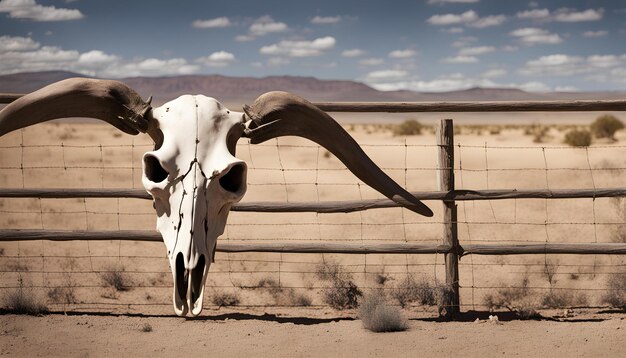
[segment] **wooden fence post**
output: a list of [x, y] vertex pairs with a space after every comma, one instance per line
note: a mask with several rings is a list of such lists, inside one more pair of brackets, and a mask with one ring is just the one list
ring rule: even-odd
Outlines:
[[[454, 200], [443, 201], [444, 208], [443, 215], [443, 243], [450, 246], [451, 250], [445, 256], [446, 282], [443, 292], [443, 304], [439, 314], [447, 318], [452, 318], [460, 312], [459, 281], [458, 261], [459, 257], [459, 249], [457, 225], [457, 206]], [[438, 159], [438, 183], [440, 191], [450, 191], [455, 189], [454, 168], [454, 154], [453, 119], [445, 119], [440, 121], [437, 131]]]

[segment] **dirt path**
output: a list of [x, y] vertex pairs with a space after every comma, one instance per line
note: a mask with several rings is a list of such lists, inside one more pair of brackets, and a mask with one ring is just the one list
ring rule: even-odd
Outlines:
[[[82, 315], [68, 316], [58, 314], [39, 317], [8, 315], [0, 316], [0, 354], [15, 356], [157, 356], [198, 356], [240, 357], [247, 354], [256, 357], [291, 357], [348, 356], [352, 357], [387, 356], [393, 357], [414, 356], [543, 356], [576, 357], [583, 356], [626, 357], [626, 320], [620, 315], [563, 322], [549, 321], [510, 321], [497, 324], [483, 320], [479, 322], [457, 322], [447, 323], [412, 320], [408, 332], [377, 334], [363, 329], [359, 320], [335, 318], [296, 318], [257, 314], [226, 314], [212, 313], [199, 319], [187, 320], [171, 317], [143, 317]], [[141, 331], [145, 324], [151, 325], [152, 332]]]

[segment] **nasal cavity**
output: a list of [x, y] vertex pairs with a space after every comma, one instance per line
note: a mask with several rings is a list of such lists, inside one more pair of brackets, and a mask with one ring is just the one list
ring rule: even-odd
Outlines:
[[245, 178], [245, 172], [246, 168], [244, 163], [239, 163], [234, 165], [222, 176], [219, 179], [220, 186], [227, 191], [234, 193], [238, 193], [244, 184]]
[[157, 183], [164, 181], [168, 177], [168, 173], [161, 165], [159, 160], [155, 156], [150, 154], [146, 154], [143, 159], [144, 165], [144, 169], [146, 177], [151, 181]]

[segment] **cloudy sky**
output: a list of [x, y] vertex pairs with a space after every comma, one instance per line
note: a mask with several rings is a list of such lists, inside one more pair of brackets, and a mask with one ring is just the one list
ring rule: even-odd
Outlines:
[[361, 81], [381, 90], [447, 91], [472, 87], [514, 87], [532, 91], [626, 90], [626, 0], [515, 1], [511, 0], [415, 0], [408, 1], [270, 0], [259, 1], [223, 0], [135, 1], [99, 0], [0, 0], [0, 74], [46, 70], [69, 70], [95, 76], [111, 78], [191, 74], [214, 74], [261, 77], [271, 75], [313, 76], [324, 79], [344, 79]]

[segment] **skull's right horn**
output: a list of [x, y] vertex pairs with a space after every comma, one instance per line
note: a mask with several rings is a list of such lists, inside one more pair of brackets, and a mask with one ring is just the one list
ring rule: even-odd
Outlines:
[[304, 99], [290, 93], [277, 91], [263, 94], [250, 106], [244, 106], [244, 111], [251, 121], [243, 136], [250, 138], [252, 144], [261, 143], [269, 139], [281, 136], [300, 136], [316, 142], [326, 148], [347, 166], [358, 178], [390, 199], [417, 213], [429, 217], [433, 216], [433, 212], [426, 206], [389, 177], [366, 155], [354, 139], [328, 114]]

